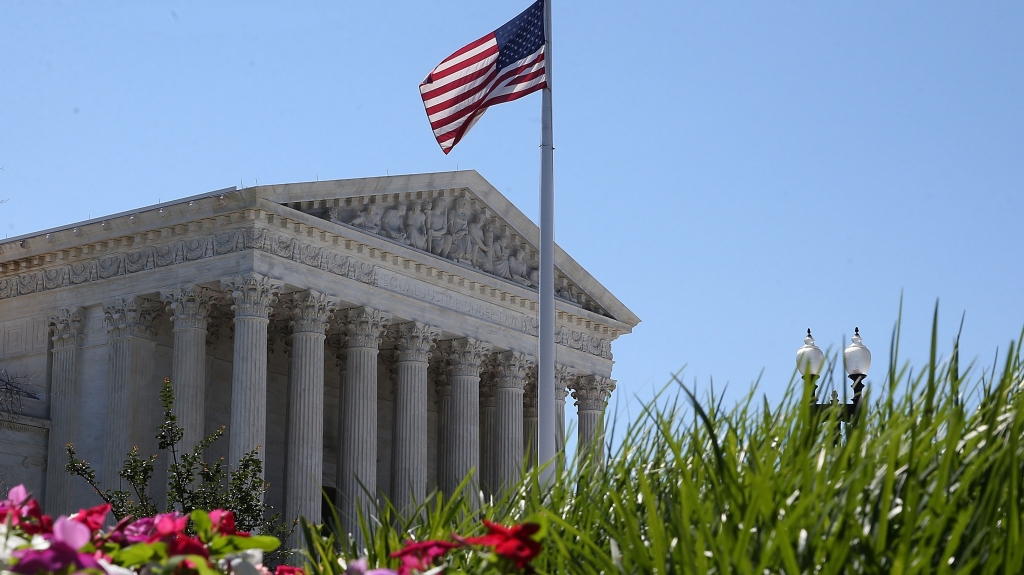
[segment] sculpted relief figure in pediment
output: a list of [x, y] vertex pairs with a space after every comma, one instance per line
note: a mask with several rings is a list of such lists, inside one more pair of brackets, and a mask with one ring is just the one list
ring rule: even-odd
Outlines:
[[535, 287], [539, 284], [537, 266], [528, 259], [528, 250], [521, 246], [514, 246], [508, 235], [504, 233], [498, 219], [491, 216], [486, 208], [476, 209], [466, 197], [447, 198], [436, 196], [427, 208], [421, 201], [396, 202], [387, 206], [377, 202], [364, 204], [361, 208], [331, 208], [326, 216], [332, 221], [348, 225], [432, 254], [529, 287]]

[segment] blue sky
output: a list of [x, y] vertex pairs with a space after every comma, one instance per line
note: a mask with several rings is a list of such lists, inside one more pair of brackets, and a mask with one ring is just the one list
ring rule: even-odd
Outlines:
[[[763, 371], [761, 390], [777, 398], [793, 373], [793, 356], [808, 325], [822, 347], [840, 347], [858, 325], [876, 360], [868, 383], [880, 384], [902, 292], [904, 299], [904, 356], [919, 364], [926, 360], [933, 305], [940, 299], [940, 348], [947, 351], [965, 310], [963, 352], [987, 365], [1024, 326], [1022, 253], [1024, 198], [1024, 4], [1016, 2], [574, 2], [554, 0], [554, 98], [557, 242], [645, 321], [614, 345], [620, 399], [647, 397], [685, 364], [684, 378], [701, 389], [729, 384], [734, 399]], [[224, 187], [474, 168], [533, 218], [538, 210], [540, 95], [493, 108], [448, 157], [432, 141], [416, 85], [444, 56], [505, 22], [529, 4], [524, 0], [440, 2], [143, 2], [105, 3], [5, 2], [0, 9], [0, 167], [0, 233], [11, 236]]]

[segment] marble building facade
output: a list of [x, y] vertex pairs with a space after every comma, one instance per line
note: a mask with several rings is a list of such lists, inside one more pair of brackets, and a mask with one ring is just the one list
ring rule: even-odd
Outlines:
[[[154, 434], [161, 415], [158, 395], [163, 378], [171, 377], [186, 448], [223, 425], [227, 434], [210, 451], [231, 463], [258, 447], [270, 488], [267, 501], [287, 517], [320, 517], [321, 485], [336, 496], [343, 515], [369, 503], [360, 484], [404, 507], [436, 488], [450, 493], [470, 470], [476, 470], [476, 487], [491, 493], [518, 476], [524, 458], [536, 453], [537, 227], [475, 171], [441, 173], [225, 189], [15, 238], [0, 244], [0, 368], [27, 378], [26, 388], [40, 399], [25, 399], [23, 413], [0, 420], [0, 481], [27, 484], [51, 514], [66, 513], [97, 501], [87, 485], [63, 472], [67, 442], [97, 469], [103, 486], [117, 486], [116, 471], [133, 445], [146, 455], [158, 452]], [[611, 343], [641, 321], [560, 248], [556, 248], [557, 405], [563, 437], [566, 402], [577, 411], [580, 446], [599, 442], [604, 409], [613, 390]], [[161, 457], [153, 484], [158, 501], [163, 495], [167, 462]]]

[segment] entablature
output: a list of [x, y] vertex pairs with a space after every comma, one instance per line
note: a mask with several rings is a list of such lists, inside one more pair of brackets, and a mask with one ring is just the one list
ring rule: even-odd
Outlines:
[[[471, 301], [485, 302], [482, 314], [500, 324], [500, 312], [492, 319], [490, 309], [505, 309], [517, 319], [518, 331], [536, 336], [536, 291], [444, 259], [432, 257], [396, 243], [260, 199], [249, 204], [223, 213], [196, 214], [204, 217], [119, 237], [113, 227], [99, 229], [88, 243], [16, 260], [0, 260], [0, 300], [58, 289], [203, 259], [251, 250], [283, 258], [367, 285], [416, 298], [414, 281], [428, 287], [435, 286], [462, 297], [448, 308], [472, 315], [476, 310]], [[619, 321], [558, 301], [557, 341], [566, 347], [611, 360], [610, 342], [631, 328]]]

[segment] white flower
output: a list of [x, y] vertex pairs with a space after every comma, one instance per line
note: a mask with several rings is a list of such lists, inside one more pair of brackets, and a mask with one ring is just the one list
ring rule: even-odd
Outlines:
[[12, 552], [18, 548], [26, 545], [28, 541], [17, 535], [8, 532], [6, 524], [0, 524], [0, 566], [7, 566]]
[[229, 564], [231, 568], [231, 572], [237, 575], [263, 575], [261, 570], [263, 559], [263, 551], [260, 549], [248, 549], [235, 554], [230, 554], [220, 561], [223, 570], [225, 564]]
[[135, 575], [134, 571], [121, 566], [113, 565], [101, 558], [100, 557], [97, 561], [108, 575]]

